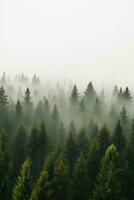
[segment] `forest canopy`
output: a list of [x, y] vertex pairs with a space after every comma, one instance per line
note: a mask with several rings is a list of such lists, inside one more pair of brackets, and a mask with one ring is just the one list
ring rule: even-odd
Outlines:
[[13, 80], [4, 73], [3, 74], [0, 80], [0, 199], [3, 200], [95, 200], [132, 200], [134, 196], [134, 103], [133, 94], [127, 85], [123, 88], [115, 85], [112, 91], [105, 92], [105, 88], [99, 91], [95, 89], [94, 85], [90, 80], [83, 93], [79, 89], [77, 85], [66, 81], [53, 85], [50, 81], [43, 83], [36, 74], [31, 80], [23, 74], [19, 75]]

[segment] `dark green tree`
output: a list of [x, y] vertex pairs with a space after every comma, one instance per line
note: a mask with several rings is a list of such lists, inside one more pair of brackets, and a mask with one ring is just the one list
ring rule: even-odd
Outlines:
[[21, 119], [22, 115], [22, 107], [20, 101], [18, 100], [15, 107], [16, 116], [17, 120]]
[[9, 189], [10, 191], [9, 184], [9, 170], [10, 165], [9, 160], [10, 162], [9, 157], [9, 155], [7, 143], [5, 135], [4, 130], [0, 129], [0, 198], [6, 200], [8, 199], [9, 191], [10, 193]]
[[26, 158], [27, 144], [27, 140], [26, 131], [24, 127], [22, 126], [20, 126], [15, 137], [13, 145], [13, 172], [12, 172], [14, 177], [16, 177], [17, 176], [21, 166], [22, 165]]
[[97, 181], [94, 192], [93, 191], [93, 196], [92, 200], [119, 200], [123, 199], [121, 193], [121, 183], [119, 177], [119, 172], [118, 163], [118, 153], [116, 148], [115, 145], [110, 145], [107, 150], [102, 160], [100, 171], [97, 178]]
[[47, 199], [48, 183], [48, 176], [49, 178], [48, 171], [46, 170], [42, 170], [41, 174], [38, 179], [35, 185], [34, 186], [33, 190], [31, 194], [30, 200], [43, 200]]
[[31, 167], [30, 162], [31, 161], [27, 160], [23, 163], [21, 170], [20, 169], [20, 173], [17, 178], [16, 181], [15, 185], [13, 189], [12, 200], [29, 200], [32, 184], [31, 179], [32, 181], [31, 176]]
[[88, 200], [89, 198], [89, 193], [90, 181], [88, 169], [88, 164], [86, 159], [82, 153], [81, 152], [80, 156], [76, 162], [74, 169], [74, 170], [73, 174], [70, 188], [69, 193], [69, 200], [77, 200], [75, 199], [84, 200]]
[[7, 108], [8, 100], [8, 96], [7, 96], [3, 87], [1, 87], [0, 90], [0, 123], [1, 127], [6, 128], [8, 117], [8, 106]]

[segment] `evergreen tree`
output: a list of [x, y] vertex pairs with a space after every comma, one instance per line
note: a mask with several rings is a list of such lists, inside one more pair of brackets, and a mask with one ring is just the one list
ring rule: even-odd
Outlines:
[[90, 82], [87, 87], [86, 91], [84, 92], [84, 96], [86, 103], [89, 103], [89, 100], [91, 102], [95, 100], [96, 97], [96, 93], [93, 86], [92, 82]]
[[71, 175], [72, 175], [74, 165], [76, 161], [78, 153], [77, 145], [76, 140], [76, 131], [73, 123], [71, 123], [70, 130], [70, 132], [66, 141], [65, 148], [65, 157], [67, 161], [70, 171]]
[[127, 102], [131, 102], [132, 98], [131, 94], [128, 87], [127, 86], [123, 94], [124, 98]]
[[88, 164], [86, 159], [81, 152], [80, 156], [77, 161], [74, 168], [74, 171], [71, 183], [70, 193], [69, 196], [70, 196], [69, 199], [72, 200], [77, 200], [75, 199], [84, 200], [88, 200], [89, 198], [89, 190], [90, 182], [88, 170]]
[[17, 132], [16, 136], [14, 140], [13, 147], [13, 172], [12, 172], [15, 177], [17, 176], [21, 166], [22, 165], [26, 158], [27, 142], [26, 131], [24, 127], [22, 126], [20, 126]]
[[128, 132], [128, 123], [129, 123], [128, 119], [127, 112], [124, 106], [123, 107], [120, 114], [120, 121], [124, 134], [127, 134]]
[[78, 150], [79, 152], [84, 154], [85, 156], [87, 153], [89, 148], [89, 144], [88, 137], [87, 137], [85, 128], [84, 127], [80, 130], [80, 134], [79, 132], [77, 143], [78, 143]]
[[56, 105], [55, 105], [52, 111], [51, 118], [51, 128], [50, 129], [52, 138], [50, 139], [53, 139], [53, 143], [54, 145], [56, 141], [57, 143], [58, 133], [60, 122], [60, 117], [58, 109]]
[[114, 199], [119, 200], [123, 199], [121, 193], [121, 183], [119, 177], [118, 161], [118, 153], [116, 148], [114, 145], [110, 145], [112, 146], [109, 146], [102, 160], [100, 171], [97, 178], [97, 181], [94, 192], [93, 191], [93, 196], [92, 200], [116, 200]]
[[33, 178], [35, 179], [37, 177], [39, 168], [38, 157], [39, 156], [38, 153], [39, 146], [38, 139], [39, 132], [36, 126], [34, 126], [31, 131], [31, 136], [30, 134], [29, 142], [28, 146], [29, 154], [31, 160], [33, 171], [32, 170], [33, 174]]
[[0, 131], [0, 198], [4, 200], [7, 200], [8, 198], [10, 188], [9, 187], [9, 169], [10, 165], [9, 160], [10, 162], [9, 157], [8, 149], [7, 144], [7, 143], [4, 131], [1, 128]]
[[3, 87], [1, 87], [0, 90], [0, 123], [1, 127], [6, 128], [8, 115], [8, 110], [7, 106], [8, 102], [7, 95], [6, 96], [5, 91]]
[[25, 92], [24, 103], [24, 109], [25, 113], [24, 117], [26, 124], [30, 124], [32, 118], [33, 112], [33, 102], [30, 100], [32, 99], [30, 90], [28, 87]]
[[68, 199], [68, 192], [69, 176], [69, 172], [68, 168], [66, 164], [63, 160], [56, 160], [54, 170], [54, 176], [51, 182], [50, 192], [49, 190], [48, 195], [48, 199], [63, 200], [63, 199], [66, 200]]
[[22, 117], [22, 107], [20, 101], [18, 100], [15, 107], [16, 117], [16, 118], [19, 123]]
[[71, 95], [70, 99], [71, 103], [72, 106], [76, 107], [78, 105], [79, 99], [79, 95], [78, 90], [76, 85], [74, 85]]
[[29, 200], [32, 184], [31, 179], [31, 170], [30, 161], [28, 160], [26, 160], [23, 164], [19, 174], [16, 180], [15, 187], [14, 185], [13, 191], [12, 200]]
[[127, 171], [126, 181], [125, 184], [126, 182], [125, 188], [126, 194], [126, 198], [127, 200], [131, 200], [133, 198], [134, 194], [133, 185], [134, 187], [134, 169], [133, 171], [134, 167], [134, 118], [132, 121], [131, 129], [131, 133], [128, 144], [127, 153], [128, 168]]
[[125, 152], [126, 146], [126, 139], [123, 133], [123, 131], [121, 125], [119, 120], [115, 128], [115, 130], [113, 136], [113, 143], [116, 145], [117, 149], [118, 153], [119, 151], [120, 157], [122, 155], [123, 157], [123, 152]]
[[38, 179], [35, 185], [31, 194], [30, 200], [43, 200], [47, 199], [48, 183], [48, 176], [49, 178], [48, 171], [46, 170], [42, 170], [41, 174]]

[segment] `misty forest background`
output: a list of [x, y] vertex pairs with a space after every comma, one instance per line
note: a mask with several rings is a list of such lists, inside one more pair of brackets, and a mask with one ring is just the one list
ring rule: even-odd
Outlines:
[[3, 73], [0, 82], [0, 200], [81, 200], [132, 200], [134, 197], [134, 104], [132, 91], [127, 87], [123, 88], [119, 86], [115, 86], [112, 91], [110, 90], [105, 93], [104, 87], [99, 93], [90, 82], [84, 92], [79, 91], [77, 85], [73, 85], [69, 82], [58, 83], [54, 85], [49, 81], [44, 84], [40, 81], [39, 77], [35, 75], [31, 81], [24, 74], [16, 76], [15, 80], [12, 80]]

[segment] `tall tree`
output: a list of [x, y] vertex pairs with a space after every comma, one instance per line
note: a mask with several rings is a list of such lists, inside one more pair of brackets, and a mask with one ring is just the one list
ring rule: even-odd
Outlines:
[[22, 165], [26, 158], [27, 142], [26, 130], [25, 129], [23, 126], [20, 126], [15, 137], [13, 144], [13, 170], [12, 172], [14, 177], [16, 177], [17, 176], [21, 166]]
[[126, 149], [126, 139], [123, 133], [122, 127], [121, 126], [120, 121], [118, 121], [114, 131], [113, 138], [113, 143], [116, 145], [117, 149], [118, 153], [119, 151], [120, 156], [124, 156], [124, 153]]
[[29, 124], [31, 121], [33, 113], [33, 103], [31, 99], [32, 99], [30, 90], [28, 87], [25, 92], [24, 101], [24, 106], [25, 116], [24, 114], [26, 124]]
[[16, 180], [15, 187], [14, 185], [13, 191], [12, 200], [29, 200], [32, 184], [31, 179], [32, 181], [31, 176], [31, 170], [30, 161], [28, 160], [26, 160], [23, 164], [19, 174]]
[[15, 106], [15, 110], [17, 122], [18, 121], [19, 123], [22, 118], [22, 106], [20, 101], [18, 100]]
[[4, 128], [8, 128], [5, 126], [7, 125], [8, 115], [8, 110], [7, 106], [8, 102], [8, 97], [5, 92], [5, 90], [2, 86], [0, 89], [0, 126]]
[[31, 194], [30, 200], [42, 200], [47, 199], [48, 183], [48, 179], [49, 175], [47, 170], [43, 169], [45, 170], [42, 170], [41, 174], [38, 179], [34, 186], [33, 190]]
[[78, 106], [79, 99], [79, 95], [78, 90], [76, 85], [74, 85], [71, 95], [70, 99], [72, 106], [76, 107], [77, 106]]
[[84, 96], [86, 103], [88, 103], [94, 101], [96, 97], [96, 92], [93, 86], [92, 82], [90, 82], [87, 87], [85, 93], [84, 91]]
[[89, 192], [90, 182], [88, 170], [88, 164], [86, 159], [82, 153], [81, 152], [80, 156], [77, 161], [75, 165], [73, 174], [72, 178], [71, 185], [69, 193], [69, 200], [77, 200], [75, 199], [84, 200], [88, 200], [89, 198]]
[[4, 130], [0, 129], [0, 198], [6, 200], [8, 199], [9, 191], [10, 193], [9, 189], [10, 191], [9, 184], [9, 169], [10, 165], [9, 160], [10, 162], [9, 157], [8, 149], [7, 144], [7, 143], [5, 135]]
[[112, 146], [109, 146], [102, 160], [100, 171], [97, 178], [97, 181], [94, 192], [93, 191], [93, 196], [92, 200], [113, 200], [119, 200], [123, 199], [121, 193], [121, 183], [119, 177], [118, 161], [118, 153], [116, 148], [115, 145], [110, 145]]

